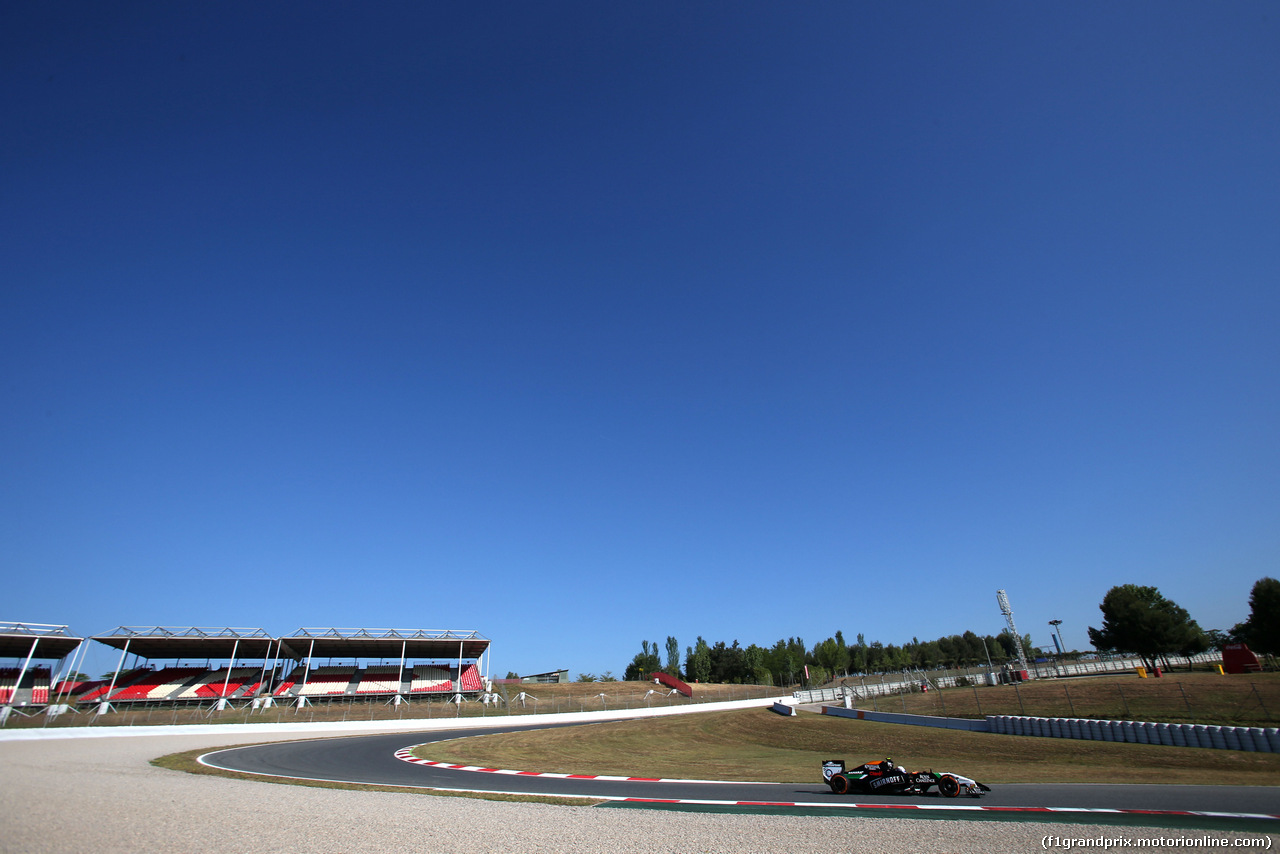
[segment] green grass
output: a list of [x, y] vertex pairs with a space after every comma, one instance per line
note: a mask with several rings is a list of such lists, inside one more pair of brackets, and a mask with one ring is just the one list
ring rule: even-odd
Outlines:
[[518, 770], [695, 779], [798, 782], [819, 779], [821, 761], [838, 758], [854, 764], [888, 755], [911, 768], [951, 769], [988, 783], [1038, 782], [1203, 783], [1205, 762], [1213, 762], [1216, 781], [1239, 785], [1280, 785], [1280, 755], [1269, 754], [1014, 736], [867, 722], [803, 713], [793, 717], [778, 716], [765, 708], [615, 722], [575, 728], [477, 736], [425, 745], [416, 751], [424, 759]]

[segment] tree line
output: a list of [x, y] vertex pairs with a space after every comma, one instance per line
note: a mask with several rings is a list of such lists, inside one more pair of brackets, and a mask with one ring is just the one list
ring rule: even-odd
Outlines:
[[1231, 643], [1245, 643], [1256, 653], [1267, 655], [1280, 654], [1280, 582], [1268, 576], [1255, 582], [1249, 597], [1250, 617], [1226, 631], [1201, 628], [1185, 609], [1162, 595], [1156, 587], [1129, 584], [1113, 587], [1108, 591], [1099, 607], [1103, 615], [1102, 627], [1087, 629], [1091, 643], [1102, 652], [1125, 652], [1139, 655], [1152, 669], [1172, 654], [1190, 656]]
[[[915, 638], [901, 645], [868, 642], [860, 632], [850, 644], [841, 631], [809, 648], [799, 636], [780, 639], [770, 647], [719, 641], [711, 645], [701, 636], [682, 653], [676, 637], [668, 636], [663, 647], [655, 641], [642, 641], [642, 649], [625, 668], [624, 680], [646, 680], [652, 672], [662, 671], [690, 682], [786, 686], [799, 683], [820, 684], [837, 677], [942, 667], [958, 668], [975, 665], [1001, 666], [1017, 660], [1016, 643], [1007, 629], [996, 635], [980, 636], [971, 631], [925, 641]], [[1256, 653], [1280, 655], [1280, 581], [1267, 577], [1256, 582], [1249, 597], [1250, 617], [1228, 630], [1203, 630], [1185, 609], [1163, 596], [1156, 588], [1127, 584], [1111, 588], [1099, 606], [1103, 616], [1101, 628], [1088, 627], [1089, 639], [1099, 653], [1136, 653], [1154, 668], [1163, 657], [1173, 654], [1189, 656], [1230, 643], [1247, 643]], [[1028, 656], [1042, 655], [1026, 634], [1021, 641]]]
[[[625, 668], [624, 680], [646, 680], [651, 673], [661, 671], [691, 682], [734, 684], [792, 685], [799, 682], [820, 683], [835, 677], [940, 667], [958, 667], [990, 663], [996, 667], [1016, 658], [1016, 646], [1012, 635], [1006, 630], [997, 635], [979, 636], [971, 631], [927, 641], [916, 639], [901, 645], [868, 642], [860, 632], [850, 645], [841, 631], [809, 648], [801, 637], [781, 638], [769, 648], [753, 644], [743, 647], [736, 638], [730, 645], [723, 641], [710, 644], [700, 635], [692, 646], [687, 646], [682, 660], [678, 640], [669, 636], [664, 648], [655, 641], [642, 641], [642, 649]], [[1024, 649], [1033, 651], [1029, 635], [1023, 638]]]

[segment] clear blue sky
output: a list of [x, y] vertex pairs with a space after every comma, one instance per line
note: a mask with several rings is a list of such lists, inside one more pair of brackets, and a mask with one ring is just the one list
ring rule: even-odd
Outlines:
[[1047, 647], [1050, 618], [1078, 648], [1111, 585], [1154, 584], [1209, 629], [1244, 620], [1252, 583], [1280, 571], [1280, 16], [1275, 3], [412, 3], [399, 4], [9, 3], [0, 12], [0, 554], [3, 619], [67, 624], [84, 635], [127, 625], [476, 629], [494, 640], [493, 671], [622, 672], [644, 639], [768, 644], [798, 634], [810, 645], [838, 631], [888, 643], [1003, 628], [994, 593], [1007, 588], [1020, 629]]

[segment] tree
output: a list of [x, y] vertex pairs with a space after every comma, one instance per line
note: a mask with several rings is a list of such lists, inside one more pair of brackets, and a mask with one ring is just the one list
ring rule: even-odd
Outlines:
[[1223, 646], [1231, 642], [1229, 634], [1217, 629], [1206, 630], [1204, 634], [1208, 649], [1217, 651], [1221, 650]]
[[721, 684], [735, 684], [743, 682], [746, 673], [744, 651], [739, 647], [739, 643], [736, 639], [731, 646], [726, 646], [723, 641], [718, 642], [709, 649], [710, 669], [708, 681]]
[[661, 663], [656, 642], [651, 644], [647, 641], [642, 641], [642, 652], [636, 655], [626, 669], [624, 675], [625, 681], [644, 681], [648, 679], [650, 674], [661, 669]]
[[965, 631], [961, 638], [961, 644], [963, 664], [967, 665], [985, 662], [986, 657], [981, 638], [971, 631]]
[[812, 657], [815, 663], [833, 676], [838, 673], [847, 671], [850, 663], [849, 649], [842, 641], [842, 635], [837, 632], [837, 638], [829, 638], [815, 645], [812, 653]]
[[666, 643], [666, 667], [665, 672], [672, 676], [679, 678], [681, 674], [679, 670], [679, 656], [680, 658], [679, 644], [676, 638], [672, 636], [668, 636]]
[[1154, 587], [1128, 584], [1111, 588], [1099, 607], [1103, 614], [1103, 626], [1099, 629], [1088, 627], [1090, 641], [1099, 649], [1136, 653], [1154, 670], [1158, 656], [1194, 648], [1199, 644], [1204, 644], [1203, 632], [1187, 611], [1165, 597]]
[[772, 675], [766, 663], [766, 650], [753, 643], [744, 650], [744, 663], [750, 682], [756, 684], [773, 685]]
[[702, 637], [698, 636], [695, 646], [687, 648], [688, 652], [686, 660], [686, 671], [687, 677], [695, 682], [706, 682], [710, 680], [711, 670], [710, 648]]
[[1241, 641], [1248, 644], [1254, 652], [1273, 655], [1280, 654], [1280, 580], [1265, 576], [1254, 584], [1249, 598], [1250, 616], [1245, 622], [1236, 625], [1232, 633]]
[[802, 668], [806, 661], [807, 651], [801, 638], [789, 638], [785, 640], [780, 639], [766, 654], [766, 663], [774, 677], [775, 683], [780, 686], [794, 684], [802, 674]]

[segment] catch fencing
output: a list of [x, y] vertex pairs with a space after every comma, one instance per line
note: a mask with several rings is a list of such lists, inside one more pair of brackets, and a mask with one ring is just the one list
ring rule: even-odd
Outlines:
[[[868, 700], [880, 697], [919, 692], [927, 686], [929, 690], [984, 684], [997, 684], [1001, 671], [993, 669], [964, 669], [941, 671], [908, 671], [840, 678], [835, 686], [797, 691], [792, 694], [798, 704], [836, 702]], [[1034, 679], [1051, 678], [1131, 672], [1145, 664], [1138, 656], [1065, 662], [1042, 662], [1029, 665], [1029, 676]], [[1189, 668], [1195, 664], [1216, 664], [1222, 661], [1219, 653], [1203, 653], [1192, 657], [1168, 656], [1167, 660], [1172, 667]]]

